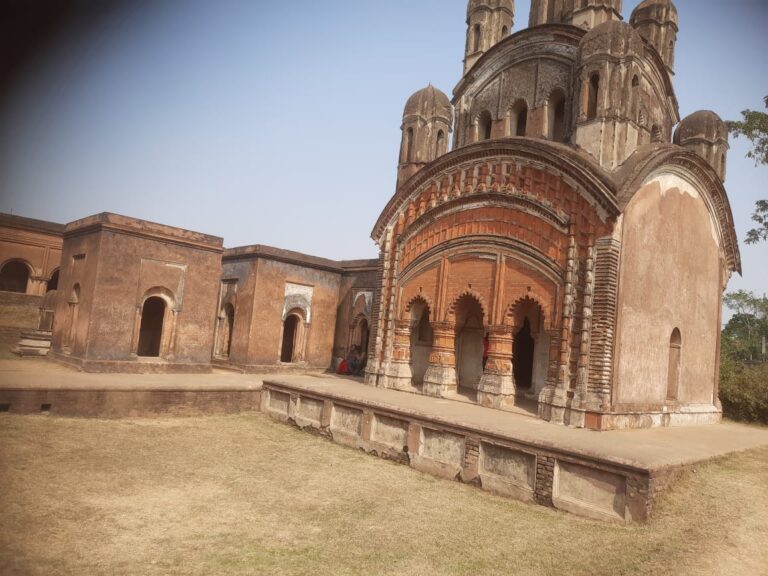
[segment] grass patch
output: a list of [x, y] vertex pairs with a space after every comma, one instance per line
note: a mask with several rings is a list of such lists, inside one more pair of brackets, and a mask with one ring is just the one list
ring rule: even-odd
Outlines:
[[0, 416], [0, 507], [0, 574], [244, 575], [249, 574], [302, 575], [542, 575], [566, 573], [572, 576], [631, 575], [764, 574], [768, 561], [768, 448], [703, 465], [672, 487], [660, 501], [654, 521], [642, 526], [618, 526], [591, 521], [541, 507], [503, 499], [463, 485], [442, 480], [350, 450], [269, 420], [260, 414], [222, 417], [109, 421], [9, 415]]

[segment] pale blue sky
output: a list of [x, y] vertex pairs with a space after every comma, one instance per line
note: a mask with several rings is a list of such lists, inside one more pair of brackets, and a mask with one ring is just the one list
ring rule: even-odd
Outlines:
[[[238, 0], [139, 0], [94, 28], [68, 31], [23, 81], [15, 84], [9, 106], [0, 111], [0, 211], [63, 223], [106, 210], [221, 236], [227, 246], [262, 243], [336, 259], [376, 257], [377, 251], [368, 234], [394, 190], [402, 108], [409, 94], [430, 82], [450, 95], [460, 78], [465, 37], [466, 0], [324, 1], [267, 2]], [[735, 119], [745, 107], [760, 108], [768, 91], [767, 40], [768, 4], [765, 0], [677, 0], [680, 22], [675, 81], [682, 117], [698, 109], [713, 109], [726, 119]], [[746, 141], [732, 141], [727, 184], [740, 239], [745, 235], [756, 199], [768, 197], [768, 170], [745, 159]], [[768, 244], [742, 248], [744, 278], [735, 277], [728, 288], [768, 292]], [[517, 1], [515, 31], [528, 25], [529, 0]], [[627, 20], [636, 2], [627, 2], [623, 13]]]

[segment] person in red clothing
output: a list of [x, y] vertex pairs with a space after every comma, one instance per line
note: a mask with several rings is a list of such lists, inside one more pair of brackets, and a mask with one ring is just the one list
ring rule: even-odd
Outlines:
[[489, 353], [489, 335], [486, 333], [483, 339], [483, 348], [482, 365], [484, 370], [488, 359]]

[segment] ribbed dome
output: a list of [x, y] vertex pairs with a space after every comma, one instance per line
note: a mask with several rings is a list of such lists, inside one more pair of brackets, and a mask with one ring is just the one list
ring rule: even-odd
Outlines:
[[430, 84], [430, 85], [414, 93], [407, 101], [405, 107], [403, 116], [418, 115], [425, 118], [440, 117], [447, 119], [449, 123], [452, 118], [452, 106], [447, 96], [441, 91], [437, 89]]
[[630, 21], [633, 25], [650, 20], [663, 24], [671, 21], [676, 27], [679, 23], [678, 13], [674, 3], [670, 0], [645, 0], [637, 6], [630, 17]]
[[583, 57], [595, 54], [625, 54], [630, 51], [642, 53], [643, 42], [637, 31], [627, 23], [616, 20], [610, 20], [597, 26], [588, 32], [582, 39], [580, 44]]
[[514, 12], [514, 0], [469, 0], [467, 12], [469, 14], [481, 6], [485, 6], [491, 9], [507, 8], [509, 11]]
[[695, 112], [682, 120], [675, 133], [674, 138], [674, 144], [682, 145], [691, 140], [702, 139], [712, 143], [722, 140], [728, 141], [728, 129], [726, 124], [715, 112], [705, 110]]

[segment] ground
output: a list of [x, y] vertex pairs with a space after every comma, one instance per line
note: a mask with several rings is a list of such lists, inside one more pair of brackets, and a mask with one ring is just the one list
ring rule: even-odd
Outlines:
[[215, 574], [453, 575], [536, 574], [604, 575], [768, 575], [768, 447], [697, 466], [665, 493], [648, 525], [621, 526], [586, 520], [550, 509], [500, 498], [461, 484], [438, 479], [328, 442], [255, 414], [219, 417], [93, 420], [3, 414], [0, 418], [0, 574], [75, 574], [178, 575]]

